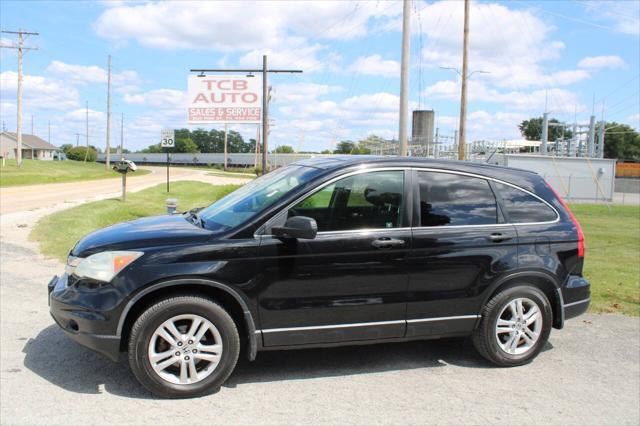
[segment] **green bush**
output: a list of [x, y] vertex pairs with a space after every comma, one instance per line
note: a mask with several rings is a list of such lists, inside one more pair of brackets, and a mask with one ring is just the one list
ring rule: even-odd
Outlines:
[[75, 147], [68, 150], [66, 154], [68, 159], [78, 161], [84, 161], [95, 162], [97, 159], [97, 152], [94, 148], [79, 147]]

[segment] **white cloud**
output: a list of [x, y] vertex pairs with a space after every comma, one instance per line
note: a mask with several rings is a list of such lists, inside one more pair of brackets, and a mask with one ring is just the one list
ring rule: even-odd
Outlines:
[[347, 71], [357, 74], [391, 77], [400, 77], [400, 63], [394, 60], [383, 60], [380, 54], [375, 54], [367, 57], [360, 57], [352, 64], [348, 67]]
[[588, 56], [579, 61], [578, 67], [582, 68], [591, 69], [606, 69], [604, 68], [613, 69], [624, 68], [626, 65], [623, 59], [618, 56]]
[[318, 44], [312, 45], [307, 45], [301, 44], [297, 45], [292, 44], [280, 49], [254, 49], [241, 56], [238, 61], [241, 66], [254, 69], [262, 67], [263, 55], [268, 55], [268, 68], [293, 69], [299, 69], [306, 73], [332, 70], [336, 70], [340, 57], [332, 52], [326, 52], [326, 46]]
[[545, 82], [547, 86], [563, 86], [573, 84], [584, 80], [590, 77], [589, 73], [583, 70], [565, 70], [554, 72], [550, 74], [545, 78]]
[[290, 83], [288, 84], [280, 84], [274, 87], [272, 102], [279, 103], [283, 102], [287, 103], [315, 101], [318, 97], [332, 93], [340, 92], [343, 89], [339, 86], [327, 85], [312, 83]]
[[[98, 35], [120, 44], [133, 40], [145, 47], [168, 49], [195, 49], [240, 54], [239, 62], [240, 66], [257, 67], [262, 64], [262, 54], [269, 54], [269, 66], [303, 69], [305, 73], [327, 70], [336, 71], [341, 57], [316, 40], [347, 40], [367, 35], [375, 24], [401, 13], [401, 9], [397, 3], [330, 1], [309, 2], [297, 1], [211, 2], [198, 1], [127, 3], [106, 9], [93, 24]], [[228, 58], [222, 57], [218, 60], [226, 64]]]
[[101, 111], [94, 110], [90, 109], [81, 108], [77, 108], [68, 112], [64, 114], [64, 117], [72, 121], [84, 123], [86, 121], [87, 113], [88, 112], [90, 122], [95, 121], [101, 122], [106, 120], [106, 114]]
[[615, 30], [621, 33], [632, 35], [640, 35], [640, 3], [636, 0], [629, 1], [593, 1], [583, 2], [587, 11], [597, 20], [612, 23]]
[[517, 125], [530, 116], [522, 113], [504, 112], [500, 111], [492, 113], [482, 110], [477, 110], [469, 113], [467, 122], [468, 136], [470, 140], [488, 140], [517, 138], [521, 137]]
[[146, 105], [157, 108], [166, 109], [180, 109], [186, 117], [187, 100], [187, 96], [185, 92], [172, 89], [157, 89], [142, 93], [125, 94], [123, 98], [126, 103], [138, 105]]
[[[79, 93], [75, 88], [66, 86], [62, 83], [42, 76], [23, 75], [23, 96], [25, 109], [34, 109], [32, 108], [63, 110], [78, 106]], [[16, 97], [17, 83], [17, 73], [13, 71], [5, 71], [0, 74], [0, 97], [4, 100], [12, 99]]]
[[94, 28], [100, 36], [113, 40], [123, 40], [134, 39], [143, 46], [174, 49], [190, 49], [225, 51], [285, 47], [292, 36], [315, 36], [325, 39], [349, 39], [366, 35], [370, 19], [382, 19], [400, 13], [399, 8], [379, 3], [369, 2], [354, 3], [341, 1], [303, 2], [264, 1], [246, 2], [208, 2], [182, 1], [178, 2], [159, 2], [121, 5], [105, 10], [94, 24]]
[[[516, 89], [536, 86], [543, 87], [555, 84], [568, 84], [586, 78], [584, 71], [563, 71], [559, 76], [549, 72], [543, 64], [559, 58], [565, 46], [561, 41], [551, 39], [552, 27], [544, 21], [535, 16], [532, 11], [510, 9], [503, 4], [471, 2], [470, 27], [473, 34], [470, 44], [469, 71], [485, 70], [490, 74], [477, 74], [472, 78], [490, 82], [499, 87]], [[440, 66], [459, 68], [462, 61], [461, 57], [463, 10], [457, 2], [444, 1], [430, 4], [420, 11], [420, 17], [414, 18], [413, 30], [417, 32], [421, 29], [426, 36], [423, 58], [424, 66], [433, 68]]]
[[[79, 84], [83, 85], [97, 83], [107, 83], [108, 78], [108, 74], [107, 70], [95, 65], [88, 66], [75, 64], [70, 64], [55, 60], [49, 64], [46, 70], [47, 73], [74, 84]], [[121, 85], [139, 82], [139, 78], [136, 72], [131, 70], [125, 70], [118, 73], [112, 73], [112, 83], [115, 85]]]
[[[528, 111], [532, 114], [540, 114], [544, 109], [546, 103], [548, 103], [548, 110], [557, 114], [566, 114], [574, 111], [575, 106], [579, 112], [586, 108], [578, 100], [578, 96], [574, 93], [563, 89], [555, 88], [547, 90], [535, 90], [531, 92], [519, 91], [502, 92], [496, 89], [492, 89], [482, 82], [470, 81], [468, 88], [468, 100], [500, 104], [504, 107]], [[424, 95], [427, 100], [434, 99], [460, 101], [460, 87], [458, 82], [446, 80], [439, 81], [425, 89]]]

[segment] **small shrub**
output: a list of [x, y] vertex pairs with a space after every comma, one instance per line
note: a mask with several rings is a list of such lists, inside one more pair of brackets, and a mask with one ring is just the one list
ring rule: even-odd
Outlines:
[[97, 151], [92, 148], [80, 147], [75, 147], [68, 150], [66, 154], [69, 160], [81, 161], [85, 161], [85, 155], [86, 157], [86, 161], [93, 162], [97, 161]]

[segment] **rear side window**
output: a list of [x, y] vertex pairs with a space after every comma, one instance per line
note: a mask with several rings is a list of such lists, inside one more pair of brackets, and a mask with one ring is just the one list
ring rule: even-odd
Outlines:
[[511, 186], [499, 183], [495, 183], [496, 187], [507, 215], [510, 223], [528, 223], [554, 221], [557, 216], [555, 211], [539, 199], [521, 190]]
[[451, 226], [474, 225], [497, 224], [498, 218], [496, 200], [488, 182], [484, 179], [454, 174], [435, 172], [418, 172], [419, 179], [420, 197], [421, 226]]

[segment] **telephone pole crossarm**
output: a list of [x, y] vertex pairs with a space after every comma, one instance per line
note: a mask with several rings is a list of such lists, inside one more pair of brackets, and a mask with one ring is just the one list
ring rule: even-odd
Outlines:
[[[207, 72], [226, 72], [231, 73], [235, 72], [240, 73], [261, 73], [265, 70], [261, 69], [190, 69], [190, 72], [206, 73]], [[266, 71], [270, 73], [303, 73], [303, 70], [296, 70], [274, 69], [267, 69]]]

